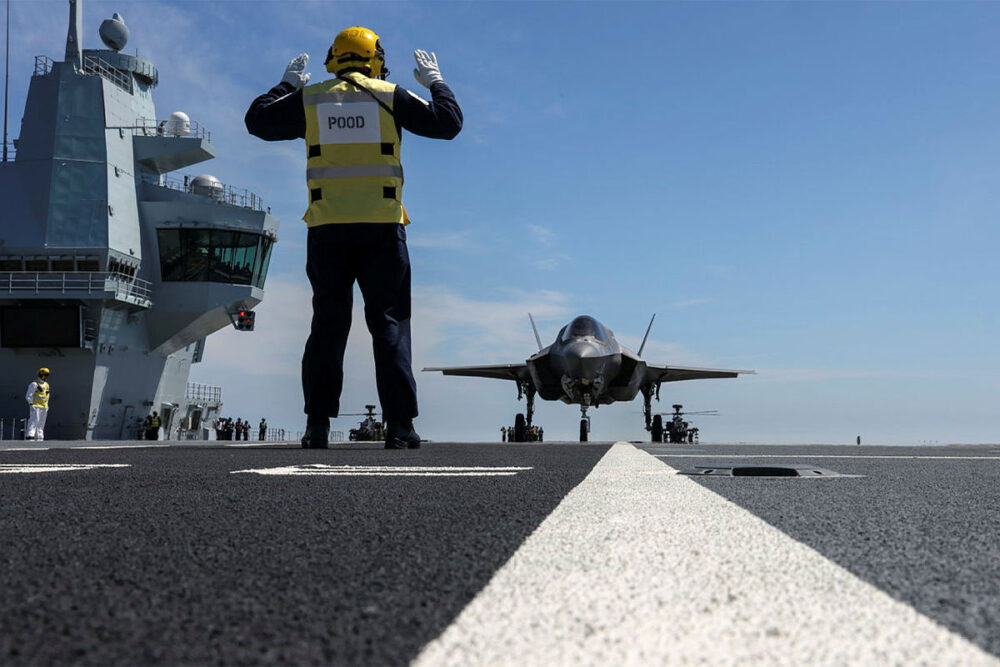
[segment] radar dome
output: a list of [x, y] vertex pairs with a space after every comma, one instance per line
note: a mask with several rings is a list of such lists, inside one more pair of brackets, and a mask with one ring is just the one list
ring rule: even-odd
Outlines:
[[221, 200], [223, 193], [223, 184], [215, 177], [208, 174], [204, 174], [195, 177], [191, 182], [190, 187], [190, 191], [195, 194], [211, 198], [217, 200]]
[[185, 136], [190, 134], [190, 118], [183, 112], [177, 111], [171, 114], [167, 123], [166, 131], [173, 136]]
[[107, 19], [103, 21], [99, 29], [99, 33], [102, 40], [107, 47], [117, 52], [124, 48], [129, 38], [129, 30], [125, 24], [120, 14], [116, 12], [111, 19]]

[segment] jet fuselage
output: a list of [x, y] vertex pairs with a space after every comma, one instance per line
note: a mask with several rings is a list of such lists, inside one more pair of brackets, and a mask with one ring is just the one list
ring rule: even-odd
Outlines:
[[561, 330], [553, 343], [528, 359], [526, 363], [539, 396], [545, 400], [560, 400], [568, 404], [595, 405], [607, 404], [620, 400], [631, 400], [638, 392], [646, 364], [616, 340], [612, 331], [592, 317], [583, 315], [575, 318]]

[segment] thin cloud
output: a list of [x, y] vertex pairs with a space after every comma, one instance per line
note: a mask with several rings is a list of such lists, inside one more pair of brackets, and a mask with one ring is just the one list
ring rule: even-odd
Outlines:
[[426, 355], [427, 365], [450, 365], [458, 363], [499, 363], [522, 360], [535, 349], [535, 344], [528, 317], [529, 312], [542, 319], [568, 316], [567, 297], [561, 293], [543, 290], [531, 293], [509, 294], [504, 298], [485, 300], [470, 298], [449, 287], [435, 286], [424, 286], [414, 290], [414, 362]]
[[407, 241], [408, 246], [417, 248], [451, 250], [471, 250], [479, 246], [471, 240], [469, 232], [463, 232], [447, 234], [421, 231], [409, 234]]
[[825, 368], [780, 368], [776, 369], [758, 369], [758, 374], [762, 381], [786, 383], [784, 382], [812, 382], [819, 381], [880, 379], [898, 377], [898, 374], [887, 371], [872, 369]]
[[545, 271], [555, 271], [562, 263], [572, 259], [567, 253], [558, 253], [545, 258], [534, 260], [530, 263], [537, 269]]
[[683, 300], [676, 301], [670, 304], [670, 307], [675, 308], [683, 308], [710, 303], [712, 299], [704, 298], [692, 298]]
[[[240, 413], [270, 415], [269, 421], [292, 426], [300, 419], [302, 398], [299, 383], [302, 352], [311, 324], [311, 292], [307, 281], [289, 276], [271, 276], [266, 283], [267, 297], [257, 308], [257, 327], [251, 334], [227, 328], [210, 336], [204, 362], [192, 367], [192, 381], [224, 386], [227, 405], [238, 405]], [[567, 296], [555, 291], [507, 292], [495, 299], [483, 299], [467, 296], [452, 288], [433, 285], [416, 286], [413, 295], [413, 365], [421, 387], [420, 398], [423, 405], [447, 405], [453, 402], [455, 386], [451, 381], [441, 384], [418, 371], [426, 366], [515, 362], [524, 360], [537, 348], [526, 313], [532, 312], [540, 321], [568, 317]], [[352, 316], [353, 323], [345, 358], [345, 388], [341, 403], [345, 412], [375, 400], [376, 392], [370, 338], [364, 323], [363, 300], [356, 295]]]
[[548, 228], [533, 224], [529, 224], [527, 225], [532, 241], [535, 243], [546, 246], [550, 246], [554, 243], [556, 236], [554, 232]]

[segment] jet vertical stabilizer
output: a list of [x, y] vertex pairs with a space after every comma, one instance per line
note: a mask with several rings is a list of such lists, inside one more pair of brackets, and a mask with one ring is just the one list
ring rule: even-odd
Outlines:
[[653, 324], [656, 314], [654, 313], [647, 328], [646, 332], [637, 353], [637, 356], [641, 357], [642, 354]]
[[540, 352], [543, 348], [543, 347], [536, 324], [530, 312], [528, 312], [529, 318], [531, 323], [538, 347]]

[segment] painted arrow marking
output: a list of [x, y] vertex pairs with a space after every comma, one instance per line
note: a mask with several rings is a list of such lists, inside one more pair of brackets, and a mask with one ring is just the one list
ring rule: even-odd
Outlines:
[[123, 468], [132, 467], [128, 464], [0, 464], [0, 474], [29, 473], [62, 472], [88, 470], [107, 468]]
[[511, 476], [533, 469], [529, 467], [435, 467], [401, 466], [358, 466], [344, 465], [338, 466], [322, 464], [307, 464], [301, 465], [260, 469], [234, 470], [232, 474], [249, 473], [266, 475], [305, 476], [311, 475], [330, 476], [412, 476], [445, 477], [500, 476]]

